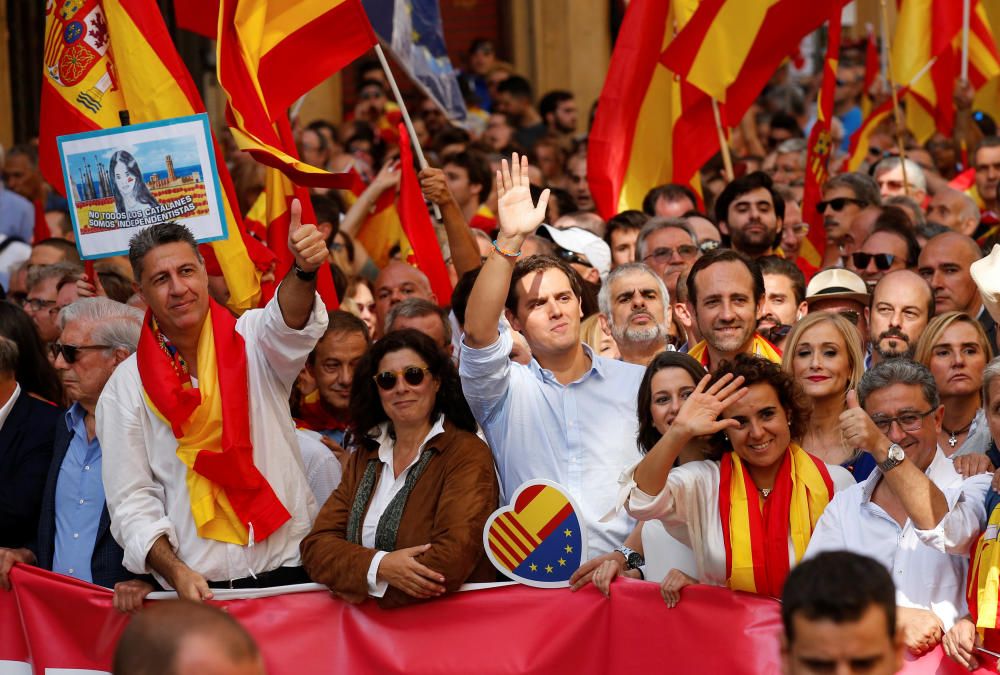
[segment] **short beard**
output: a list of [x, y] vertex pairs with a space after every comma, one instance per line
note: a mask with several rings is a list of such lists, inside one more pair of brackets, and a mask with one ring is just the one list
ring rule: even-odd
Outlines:
[[647, 327], [639, 328], [631, 328], [627, 327], [623, 329], [613, 324], [611, 326], [612, 336], [617, 344], [646, 345], [657, 342], [666, 343], [669, 336], [667, 329], [664, 325], [658, 324]]

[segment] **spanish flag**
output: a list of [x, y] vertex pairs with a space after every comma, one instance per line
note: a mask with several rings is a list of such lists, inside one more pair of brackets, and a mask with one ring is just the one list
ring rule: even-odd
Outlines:
[[816, 205], [822, 198], [821, 190], [829, 175], [829, 161], [833, 150], [830, 130], [833, 114], [833, 102], [836, 86], [838, 60], [841, 38], [841, 12], [838, 6], [830, 16], [826, 56], [824, 60], [823, 78], [817, 105], [817, 118], [809, 135], [802, 211], [803, 217], [809, 225], [808, 238], [803, 243], [800, 254], [810, 265], [817, 267], [821, 265], [826, 243], [826, 236], [822, 215], [817, 212]]
[[[860, 127], [851, 138], [850, 148], [842, 170], [852, 172], [859, 171], [867, 158], [870, 146], [870, 140], [875, 131], [893, 114], [893, 101], [891, 97], [884, 101], [867, 116]], [[909, 89], [905, 87], [898, 92], [899, 99], [909, 93]]]
[[294, 3], [283, 0], [223, 0], [220, 4], [217, 50], [218, 78], [229, 102], [230, 129], [238, 146], [262, 163], [281, 170], [296, 184], [312, 187], [348, 188], [352, 178], [346, 173], [331, 173], [304, 163], [286, 150], [273, 125], [299, 97], [375, 45], [375, 36], [359, 0], [300, 0]]
[[[120, 126], [119, 112], [127, 110], [133, 124], [204, 113], [204, 105], [185, 66], [175, 50], [155, 0], [47, 0], [39, 144], [40, 166], [46, 179], [57, 191], [66, 194], [56, 143], [57, 136]], [[248, 248], [232, 185], [221, 151], [216, 147], [216, 163], [226, 198], [223, 203], [230, 237], [210, 244], [230, 291], [229, 309], [240, 313], [258, 304], [260, 276]]]
[[[893, 80], [897, 82], [910, 83], [912, 94], [907, 97], [906, 124], [920, 143], [925, 143], [936, 130], [951, 137], [954, 123], [953, 90], [961, 71], [962, 3], [951, 0], [904, 0], [900, 8], [892, 49]], [[969, 80], [979, 93], [975, 102], [976, 108], [995, 115], [998, 111], [996, 78], [1000, 75], [1000, 62], [985, 8], [978, 0], [972, 0], [969, 36]], [[932, 62], [928, 75], [914, 79]]]
[[870, 113], [874, 105], [870, 91], [874, 85], [880, 69], [880, 59], [877, 42], [874, 31], [874, 27], [869, 24], [867, 32], [865, 55], [865, 72], [863, 82], [863, 88], [861, 100], [861, 110], [863, 118], [867, 117]]
[[682, 82], [667, 68], [658, 62], [663, 49], [670, 44], [676, 27], [685, 25], [697, 6], [697, 0], [633, 0], [625, 13], [599, 100], [595, 120], [588, 141], [588, 182], [599, 212], [606, 219], [623, 210], [641, 208], [642, 199], [651, 188], [670, 182], [697, 185], [697, 171], [719, 148], [714, 128], [710, 99], [693, 87]]

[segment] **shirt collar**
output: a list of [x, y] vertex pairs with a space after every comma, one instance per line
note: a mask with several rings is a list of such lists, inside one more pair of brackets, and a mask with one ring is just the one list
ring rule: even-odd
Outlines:
[[79, 402], [74, 402], [70, 408], [66, 411], [65, 418], [67, 429], [72, 432], [77, 426], [82, 424], [87, 414], [86, 410], [82, 408]]
[[[594, 352], [591, 346], [585, 343], [580, 343], [583, 349], [590, 359], [591, 367], [579, 377], [575, 382], [582, 382], [592, 375], [605, 378], [607, 374], [605, 360]], [[546, 380], [557, 382], [553, 372], [541, 366], [533, 356], [529, 365], [539, 378]]]
[[[389, 432], [390, 422], [386, 421], [377, 426], [378, 431], [374, 438], [379, 445], [378, 454], [380, 461], [387, 464], [391, 463], [394, 442]], [[418, 449], [417, 456], [421, 454], [428, 442], [435, 437], [444, 433], [444, 416], [442, 413], [437, 419], [421, 443]]]
[[21, 392], [20, 384], [15, 382], [15, 388], [9, 399], [0, 407], [0, 427], [2, 427], [14, 406]]

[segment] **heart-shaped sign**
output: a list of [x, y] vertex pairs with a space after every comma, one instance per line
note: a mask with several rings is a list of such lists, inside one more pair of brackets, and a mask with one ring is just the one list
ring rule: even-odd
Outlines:
[[542, 588], [568, 587], [571, 575], [587, 557], [586, 543], [587, 539], [580, 511], [566, 489], [557, 483], [546, 480], [532, 480], [518, 487], [511, 499], [511, 504], [494, 512], [486, 522], [483, 537], [485, 550], [493, 565], [506, 576], [526, 585]]

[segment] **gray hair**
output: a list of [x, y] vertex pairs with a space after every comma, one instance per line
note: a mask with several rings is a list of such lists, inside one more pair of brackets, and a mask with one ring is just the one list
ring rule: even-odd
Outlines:
[[896, 195], [886, 198], [883, 202], [883, 206], [894, 206], [904, 208], [908, 214], [912, 213], [917, 220], [913, 224], [914, 228], [920, 227], [926, 223], [926, 218], [923, 210], [914, 198], [903, 195]]
[[15, 375], [17, 371], [19, 357], [19, 353], [17, 344], [14, 340], [0, 335], [0, 373], [11, 375]]
[[629, 273], [638, 272], [648, 274], [656, 283], [665, 306], [670, 303], [669, 293], [662, 279], [652, 268], [641, 262], [631, 262], [620, 265], [610, 272], [601, 287], [598, 295], [599, 311], [607, 317], [610, 322], [612, 309], [611, 286], [616, 279]]
[[91, 339], [96, 344], [106, 344], [111, 349], [123, 349], [131, 353], [136, 351], [145, 314], [136, 308], [102, 297], [81, 298], [63, 308], [58, 317], [59, 330], [64, 330], [69, 323], [78, 321], [93, 324]]
[[909, 159], [892, 156], [879, 161], [875, 168], [874, 172], [875, 178], [884, 173], [902, 166], [905, 167], [906, 180], [915, 188], [925, 192], [927, 188], [926, 177], [924, 171], [918, 164]]
[[940, 400], [936, 383], [933, 376], [927, 367], [910, 359], [898, 357], [884, 360], [865, 372], [861, 379], [857, 388], [857, 394], [859, 403], [863, 408], [868, 397], [874, 392], [896, 384], [913, 385], [920, 386], [926, 402], [935, 410], [940, 406]]
[[152, 250], [160, 246], [172, 243], [186, 243], [190, 245], [200, 263], [204, 264], [203, 258], [198, 250], [196, 241], [190, 230], [184, 225], [174, 222], [169, 222], [153, 225], [141, 230], [130, 238], [128, 256], [136, 283], [140, 283], [144, 257]]
[[64, 262], [47, 265], [40, 265], [29, 269], [26, 284], [27, 290], [29, 291], [39, 284], [53, 278], [61, 280], [68, 278], [76, 278], [83, 274], [83, 268], [76, 263]]
[[682, 230], [690, 236], [694, 245], [698, 246], [698, 241], [696, 235], [691, 227], [684, 218], [651, 218], [641, 229], [636, 242], [636, 262], [642, 262], [643, 258], [647, 255], [646, 246], [646, 241], [650, 235], [661, 230], [671, 228]]
[[881, 206], [881, 197], [879, 187], [873, 178], [869, 175], [857, 172], [848, 172], [833, 177], [824, 184], [822, 189], [823, 193], [836, 188], [845, 188], [851, 190], [855, 198], [870, 205]]
[[425, 299], [410, 297], [391, 307], [386, 316], [385, 325], [385, 331], [389, 332], [396, 321], [401, 318], [417, 318], [427, 316], [436, 316], [441, 320], [444, 331], [444, 340], [446, 344], [450, 344], [452, 340], [452, 327], [447, 313], [436, 304]]
[[776, 154], [799, 154], [801, 157], [804, 166], [808, 148], [808, 143], [806, 139], [802, 138], [789, 138], [778, 145], [776, 149]]
[[991, 385], [996, 378], [1000, 376], [1000, 355], [989, 362], [984, 371], [982, 389], [982, 396], [984, 408], [988, 406], [990, 402], [989, 397], [989, 392]]

